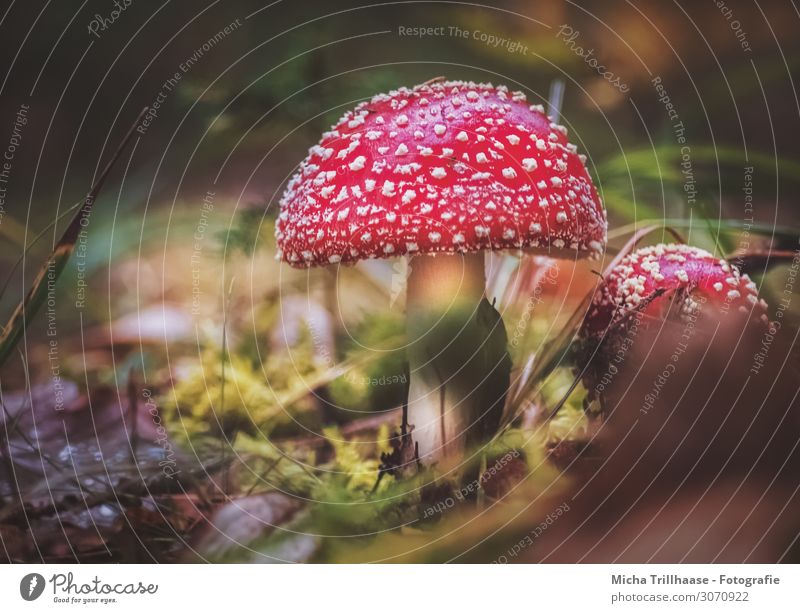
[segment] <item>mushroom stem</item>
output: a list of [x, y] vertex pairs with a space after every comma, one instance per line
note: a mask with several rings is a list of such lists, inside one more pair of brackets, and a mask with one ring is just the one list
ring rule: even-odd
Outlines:
[[483, 252], [460, 255], [417, 256], [411, 260], [407, 291], [407, 309], [408, 353], [410, 372], [408, 407], [409, 421], [414, 427], [412, 435], [418, 445], [421, 462], [430, 464], [444, 457], [458, 459], [466, 448], [486, 442], [496, 433], [509, 383], [511, 362], [507, 351], [507, 337], [500, 315], [485, 298], [485, 270]]

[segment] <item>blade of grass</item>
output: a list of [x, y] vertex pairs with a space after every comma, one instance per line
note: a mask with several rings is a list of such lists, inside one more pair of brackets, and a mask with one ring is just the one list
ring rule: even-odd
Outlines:
[[[230, 282], [227, 295], [224, 299], [223, 312], [222, 347], [221, 364], [221, 379], [220, 402], [221, 424], [221, 454], [223, 469], [223, 495], [227, 497], [229, 489], [229, 470], [226, 464], [226, 456], [228, 441], [222, 426], [225, 416], [225, 388], [226, 378], [225, 367], [228, 359], [227, 336], [227, 328], [230, 303], [235, 280], [234, 276]], [[231, 434], [231, 443], [232, 445], [237, 432], [233, 431]]]
[[[608, 232], [608, 238], [611, 240], [628, 234], [633, 231], [638, 227], [642, 227], [646, 225], [657, 225], [664, 227], [689, 228], [693, 222], [687, 219], [671, 218], [662, 219], [654, 218], [646, 219], [620, 226]], [[785, 238], [791, 240], [796, 240], [797, 234], [797, 230], [789, 226], [773, 226], [765, 224], [754, 223], [749, 225], [750, 232], [768, 237], [773, 235]], [[719, 228], [732, 231], [737, 230], [741, 230], [743, 226], [742, 222], [722, 219], [720, 223]]]
[[[680, 146], [664, 145], [649, 149], [627, 149], [622, 153], [605, 160], [598, 165], [598, 172], [602, 177], [611, 174], [627, 176], [629, 167], [653, 174], [657, 167], [652, 164], [653, 159], [673, 160], [681, 158]], [[772, 153], [750, 150], [748, 154], [750, 163], [758, 167], [764, 172], [795, 180], [800, 176], [800, 161], [787, 157], [781, 157], [776, 161]], [[732, 147], [717, 147], [709, 145], [692, 146], [692, 158], [699, 162], [737, 168], [741, 163], [741, 149]]]
[[4, 296], [7, 288], [16, 271], [35, 244], [53, 227], [59, 222], [73, 211], [79, 208], [82, 203], [78, 201], [60, 214], [52, 221], [43, 228], [33, 238], [24, 249], [17, 259], [12, 267], [7, 272], [5, 281], [0, 289], [0, 299]]
[[46, 299], [48, 284], [44, 281], [48, 279], [54, 283], [63, 271], [73, 251], [82, 226], [81, 221], [91, 213], [95, 201], [113, 166], [133, 136], [136, 128], [147, 110], [145, 107], [129, 129], [95, 184], [89, 192], [83, 204], [68, 226], [51, 254], [41, 268], [25, 298], [20, 302], [3, 330], [0, 340], [0, 368], [4, 365], [21, 338], [30, 320]]
[[[560, 332], [546, 347], [540, 356], [536, 356], [530, 374], [510, 389], [502, 423], [502, 427], [510, 425], [517, 417], [523, 400], [534, 396], [538, 393], [535, 388], [541, 389], [542, 383], [555, 369], [568, 354], [593, 295], [593, 291], [587, 293]], [[664, 229], [671, 233], [678, 241], [683, 242], [681, 237], [673, 228], [651, 225], [640, 229], [635, 233], [609, 263], [601, 275], [602, 279], [606, 278], [616, 265], [635, 248], [638, 243], [649, 234], [660, 229]]]
[[715, 227], [714, 222], [708, 212], [708, 205], [704, 202], [700, 201], [698, 208], [701, 218], [705, 224], [708, 235], [712, 238], [715, 246], [717, 256], [722, 257], [725, 253], [729, 251], [729, 247], [726, 247], [723, 243], [724, 236], [722, 234], [722, 229], [719, 223], [721, 219], [716, 220], [717, 224]]

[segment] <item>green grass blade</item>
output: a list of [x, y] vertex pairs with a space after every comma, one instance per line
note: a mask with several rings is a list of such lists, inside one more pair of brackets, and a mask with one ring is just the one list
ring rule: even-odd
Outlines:
[[81, 227], [81, 220], [90, 214], [97, 196], [113, 166], [132, 137], [136, 128], [147, 109], [145, 107], [130, 128], [95, 184], [89, 192], [84, 202], [66, 229], [53, 251], [39, 271], [26, 296], [18, 305], [0, 335], [0, 367], [2, 367], [13, 352], [32, 317], [46, 300], [48, 289], [54, 285], [64, 269], [74, 249]]

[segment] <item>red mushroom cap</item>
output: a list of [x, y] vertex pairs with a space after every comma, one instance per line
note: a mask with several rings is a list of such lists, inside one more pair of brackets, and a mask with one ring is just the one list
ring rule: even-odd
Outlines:
[[[601, 338], [609, 325], [617, 322], [638, 307], [646, 314], [662, 318], [671, 301], [669, 297], [670, 290], [685, 290], [685, 295], [680, 314], [691, 315], [698, 308], [701, 296], [705, 304], [723, 311], [740, 312], [768, 321], [766, 301], [758, 298], [756, 285], [744, 274], [725, 260], [716, 258], [704, 250], [682, 244], [661, 244], [643, 248], [628, 255], [619, 262], [596, 293], [584, 323], [581, 336], [585, 338]], [[656, 295], [659, 290], [666, 291], [663, 296]]]
[[276, 233], [280, 259], [299, 267], [419, 253], [453, 253], [493, 249], [537, 248], [544, 252], [570, 250], [596, 255], [604, 248], [607, 225], [605, 211], [575, 146], [568, 142], [565, 128], [550, 122], [541, 106], [528, 106], [524, 93], [511, 93], [505, 87], [463, 82], [435, 82], [378, 95], [345, 114], [309, 153], [283, 195]]

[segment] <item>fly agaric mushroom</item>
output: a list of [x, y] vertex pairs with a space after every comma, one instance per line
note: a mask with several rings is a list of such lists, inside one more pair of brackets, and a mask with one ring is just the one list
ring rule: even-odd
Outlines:
[[381, 94], [347, 112], [310, 152], [284, 193], [276, 229], [279, 258], [298, 268], [353, 262], [367, 258], [410, 257], [406, 304], [410, 373], [408, 417], [423, 460], [432, 460], [490, 437], [498, 426], [510, 373], [507, 339], [500, 315], [485, 298], [484, 251], [510, 249], [568, 258], [600, 255], [605, 243], [607, 222], [604, 209], [584, 165], [585, 160], [567, 140], [565, 129], [547, 119], [543, 107], [528, 105], [524, 94], [488, 84], [432, 81], [422, 85]]
[[720, 316], [730, 313], [768, 323], [766, 302], [758, 297], [756, 286], [746, 274], [740, 274], [738, 268], [725, 260], [716, 258], [705, 250], [683, 244], [661, 244], [639, 249], [624, 257], [612, 270], [595, 294], [580, 333], [582, 355], [587, 359], [598, 348], [599, 366], [588, 365], [583, 375], [589, 401], [597, 399], [605, 385], [599, 382], [607, 372], [611, 357], [617, 355], [623, 358], [637, 333], [641, 316], [648, 316], [660, 321], [674, 317], [687, 323], [696, 321], [702, 311], [711, 315]]

